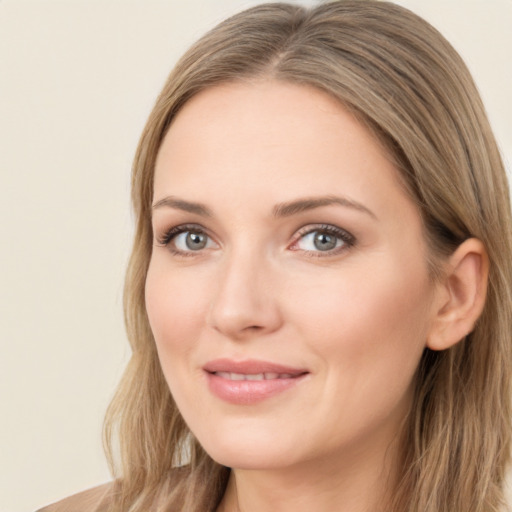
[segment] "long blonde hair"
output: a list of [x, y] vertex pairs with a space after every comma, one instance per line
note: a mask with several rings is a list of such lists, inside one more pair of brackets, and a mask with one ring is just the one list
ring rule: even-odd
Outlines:
[[[110, 511], [140, 512], [159, 506], [164, 510], [214, 511], [224, 492], [230, 470], [215, 463], [194, 439], [179, 413], [163, 377], [145, 309], [144, 285], [152, 248], [151, 210], [155, 159], [164, 135], [183, 104], [201, 90], [225, 82], [264, 76], [287, 82], [311, 85], [332, 95], [355, 114], [389, 148], [406, 187], [420, 211], [431, 250], [428, 264], [435, 280], [438, 259], [450, 253], [464, 239], [475, 236], [485, 244], [490, 260], [489, 288], [485, 308], [473, 332], [453, 348], [438, 353], [426, 349], [418, 369], [413, 407], [403, 433], [403, 460], [391, 510], [398, 512], [496, 512], [503, 506], [504, 473], [509, 460], [511, 406], [510, 402], [512, 317], [511, 313], [512, 253], [510, 205], [505, 171], [481, 101], [467, 67], [449, 43], [429, 24], [406, 9], [378, 0], [325, 2], [311, 9], [285, 4], [264, 4], [235, 15], [209, 32], [188, 51], [173, 70], [150, 115], [140, 141], [133, 166], [132, 197], [136, 220], [136, 233], [125, 284], [125, 312], [127, 329], [133, 355], [108, 412], [105, 425], [106, 448], [118, 485]], [[119, 437], [120, 471], [115, 470], [113, 439]]]

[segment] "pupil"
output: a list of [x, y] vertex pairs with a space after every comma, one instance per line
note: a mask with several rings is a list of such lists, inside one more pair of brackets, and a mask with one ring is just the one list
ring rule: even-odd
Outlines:
[[316, 248], [323, 251], [328, 250], [335, 248], [336, 244], [336, 239], [334, 236], [324, 233], [318, 233], [314, 239], [314, 244]]
[[206, 244], [206, 238], [204, 234], [198, 233], [188, 233], [186, 240], [186, 244], [188, 248], [192, 250], [196, 250], [204, 248]]

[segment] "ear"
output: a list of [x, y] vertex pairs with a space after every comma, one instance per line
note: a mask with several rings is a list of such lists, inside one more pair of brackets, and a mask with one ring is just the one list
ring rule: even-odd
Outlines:
[[475, 238], [470, 238], [461, 244], [450, 257], [447, 263], [446, 273], [442, 281], [438, 286], [434, 304], [434, 317], [427, 341], [427, 347], [437, 351], [449, 348], [460, 341], [473, 330], [474, 326], [482, 311], [485, 303], [489, 266], [488, 255], [482, 242]]

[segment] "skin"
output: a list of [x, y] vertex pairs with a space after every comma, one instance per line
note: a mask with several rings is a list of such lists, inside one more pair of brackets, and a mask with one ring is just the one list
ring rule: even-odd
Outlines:
[[[155, 242], [146, 282], [146, 305], [163, 372], [177, 404], [190, 429], [213, 459], [234, 469], [220, 511], [378, 511], [395, 477], [398, 434], [411, 404], [412, 383], [421, 354], [439, 323], [439, 312], [451, 296], [446, 287], [431, 283], [427, 270], [425, 241], [419, 211], [400, 185], [392, 161], [376, 139], [334, 99], [313, 88], [269, 80], [224, 84], [199, 93], [182, 108], [162, 143], [155, 170], [153, 222]], [[235, 360], [259, 359], [308, 370], [308, 375], [292, 388], [254, 405], [230, 404], [213, 395], [206, 383], [204, 364], [219, 357]], [[333, 225], [351, 234], [353, 245], [335, 237], [337, 248], [320, 251], [306, 232]], [[275, 217], [273, 210], [282, 203], [334, 195], [348, 200]], [[167, 230], [185, 223], [208, 234], [206, 247], [192, 251], [186, 244], [186, 233], [163, 243]], [[164, 200], [170, 197], [207, 206], [210, 216], [182, 209], [180, 204]]]

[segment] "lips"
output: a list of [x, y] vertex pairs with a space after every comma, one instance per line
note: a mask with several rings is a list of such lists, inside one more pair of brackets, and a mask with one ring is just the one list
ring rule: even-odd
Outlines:
[[281, 374], [273, 372], [260, 373], [254, 374], [247, 374], [231, 372], [213, 372], [218, 376], [226, 379], [239, 381], [244, 380], [255, 381], [280, 379], [285, 378], [291, 378], [294, 376], [291, 374], [283, 373]]
[[310, 373], [306, 370], [301, 368], [295, 368], [258, 360], [234, 361], [227, 359], [218, 359], [207, 363], [203, 368], [206, 375], [210, 391], [219, 398], [232, 404], [245, 405], [255, 404], [285, 391], [293, 387], [301, 381]]

